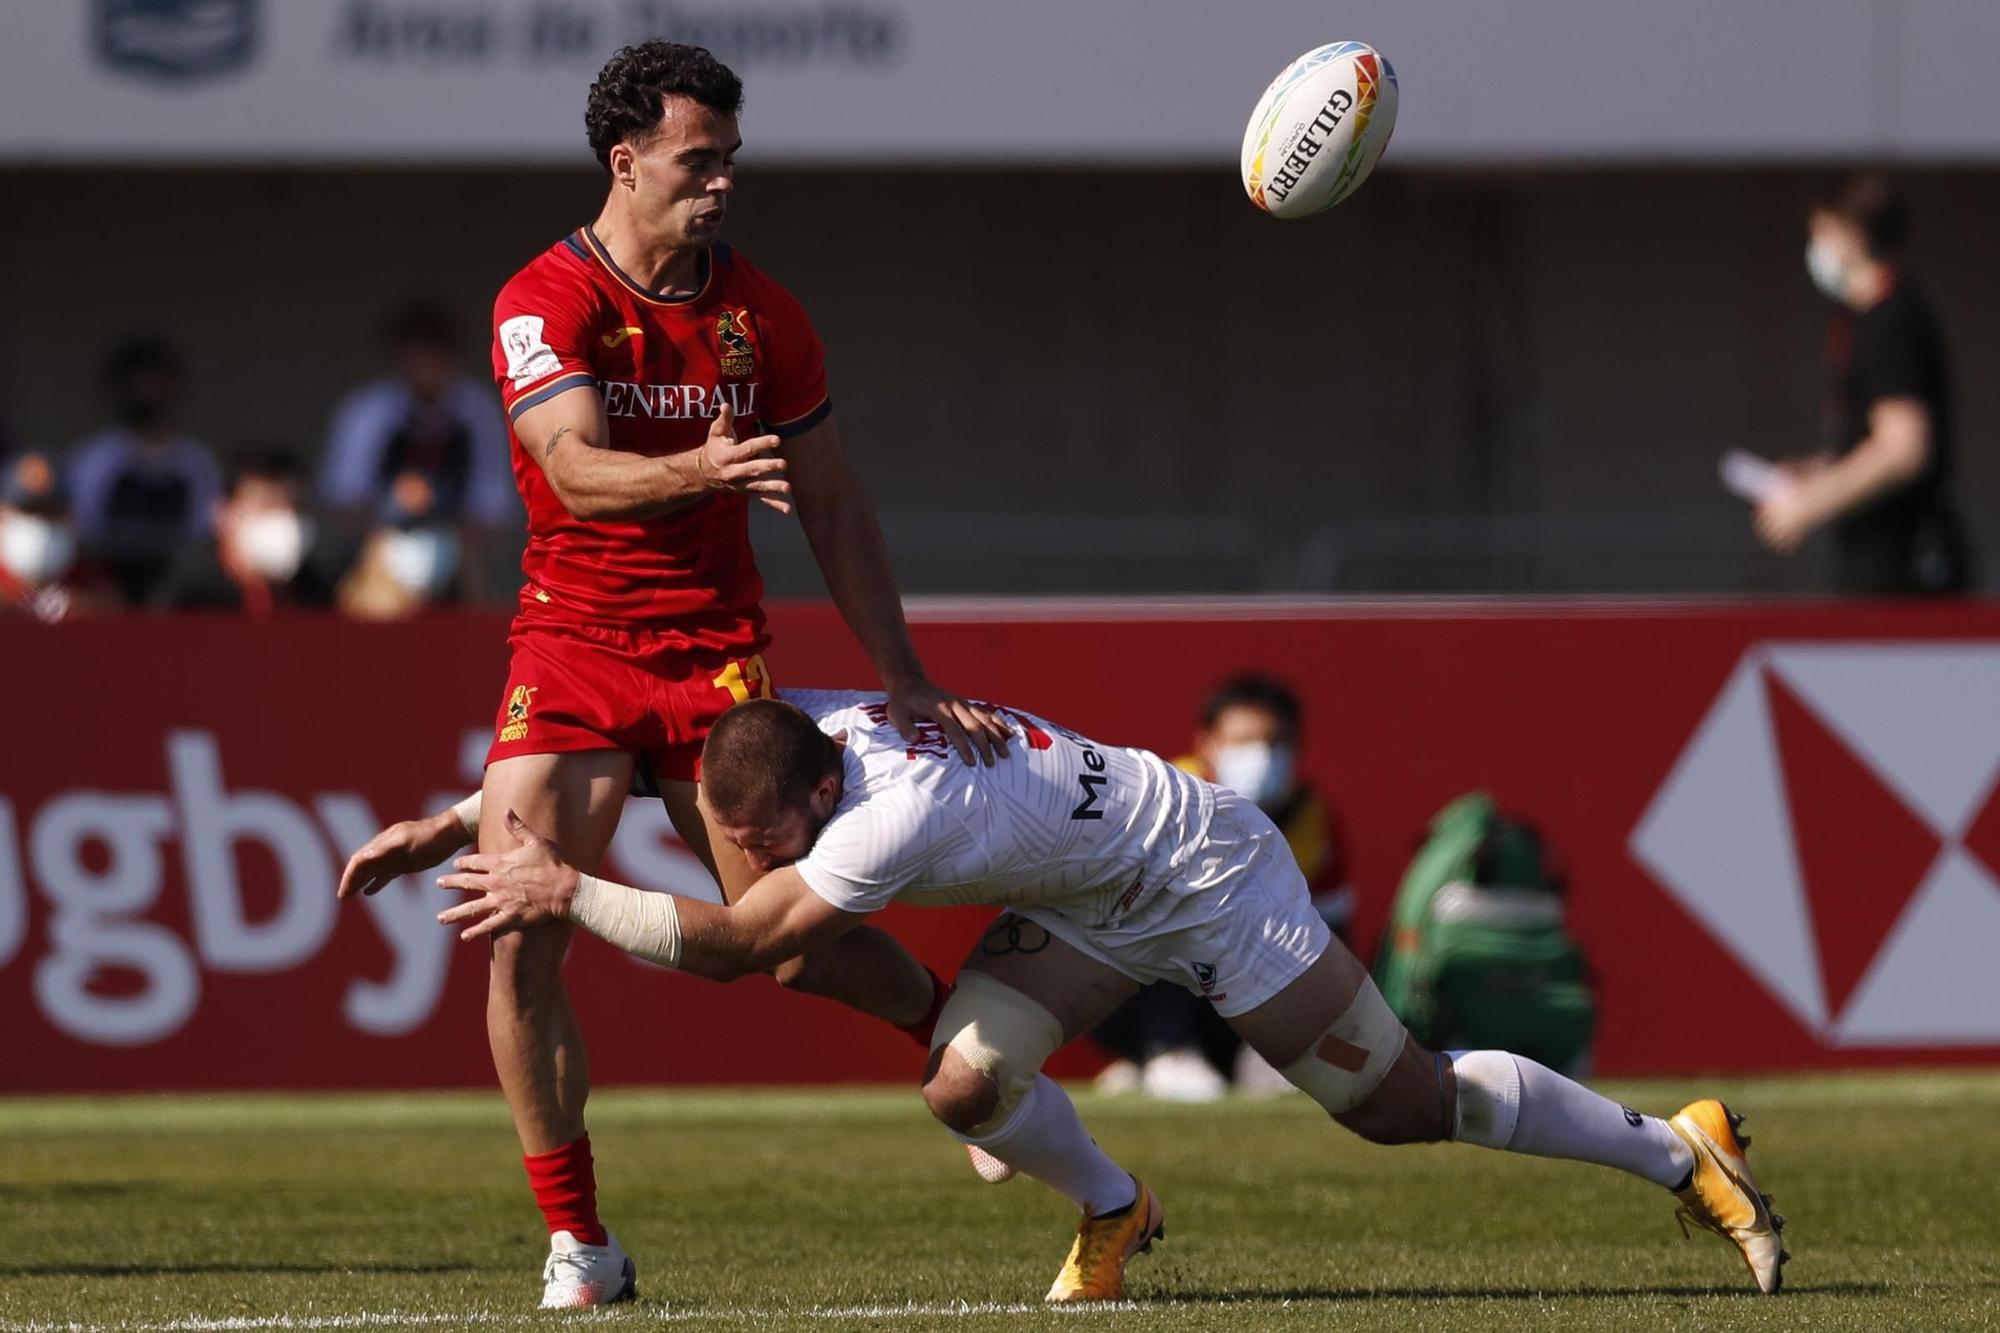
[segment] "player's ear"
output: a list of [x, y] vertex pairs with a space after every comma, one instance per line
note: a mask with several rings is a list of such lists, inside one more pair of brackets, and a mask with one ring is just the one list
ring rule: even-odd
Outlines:
[[609, 154], [609, 168], [614, 184], [629, 189], [634, 188], [636, 183], [636, 155], [629, 144], [621, 142], [611, 147]]
[[842, 778], [838, 772], [832, 772], [822, 777], [815, 786], [809, 799], [809, 804], [814, 820], [821, 821], [829, 820], [837, 808], [842, 794]]

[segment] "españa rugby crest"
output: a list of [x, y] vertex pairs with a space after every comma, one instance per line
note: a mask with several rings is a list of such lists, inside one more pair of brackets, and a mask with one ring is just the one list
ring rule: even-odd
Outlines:
[[718, 316], [716, 329], [720, 356], [720, 370], [723, 375], [733, 377], [747, 377], [755, 372], [754, 349], [748, 337], [749, 317], [747, 310], [732, 311], [725, 308]]
[[499, 733], [499, 742], [510, 743], [525, 739], [528, 733], [529, 717], [533, 704], [533, 696], [540, 687], [516, 684], [512, 690], [506, 705], [507, 721]]

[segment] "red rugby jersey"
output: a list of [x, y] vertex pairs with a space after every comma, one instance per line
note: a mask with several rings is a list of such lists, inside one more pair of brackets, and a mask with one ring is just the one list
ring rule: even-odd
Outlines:
[[[785, 289], [724, 244], [711, 248], [697, 294], [681, 299], [663, 299], [621, 272], [587, 226], [546, 250], [506, 283], [495, 302], [493, 366], [510, 422], [529, 407], [582, 384], [594, 384], [605, 400], [611, 448], [653, 457], [699, 447], [721, 402], [732, 403], [739, 439], [766, 432], [788, 437], [810, 430], [830, 413], [821, 345], [801, 305]], [[527, 510], [529, 541], [523, 560], [522, 610], [570, 620], [681, 629], [697, 644], [741, 648], [762, 639], [762, 585], [749, 540], [746, 497], [721, 491], [654, 519], [587, 523], [568, 514], [538, 464], [511, 433], [513, 471]]]

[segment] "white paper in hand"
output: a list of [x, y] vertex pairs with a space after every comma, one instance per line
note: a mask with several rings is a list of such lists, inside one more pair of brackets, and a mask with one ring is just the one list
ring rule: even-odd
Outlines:
[[1779, 466], [1757, 455], [1741, 449], [1732, 449], [1722, 457], [1719, 470], [1722, 484], [1730, 493], [1753, 505], [1761, 504], [1790, 487], [1791, 483]]

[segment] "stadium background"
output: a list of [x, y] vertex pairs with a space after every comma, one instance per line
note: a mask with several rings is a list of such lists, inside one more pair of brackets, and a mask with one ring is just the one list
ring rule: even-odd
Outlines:
[[[1993, 779], [2000, 762], [2000, 618], [1990, 602], [1883, 608], [1778, 599], [1824, 586], [1823, 550], [1786, 562], [1762, 552], [1714, 474], [1725, 447], [1786, 454], [1816, 440], [1824, 312], [1801, 267], [1806, 191], [1824, 171], [1882, 162], [1902, 169], [1916, 220], [1913, 254], [1954, 342], [1963, 500], [1985, 551], [2000, 549], [1993, 224], [2000, 198], [2000, 95], [1983, 68], [2000, 20], [1976, 3], [1737, 6], [1351, 4], [1331, 34], [1320, 6], [1285, 0], [1163, 21], [1150, 4], [830, 5], [141, 3], [12, 6], [0, 21], [0, 358], [0, 408], [24, 442], [59, 449], [98, 420], [97, 355], [125, 328], [169, 331], [194, 367], [187, 421], [221, 450], [275, 434], [310, 452], [339, 393], [379, 369], [379, 317], [412, 291], [444, 296], [477, 328], [501, 280], [595, 208], [601, 180], [581, 141], [581, 93], [609, 45], [645, 30], [711, 41], [749, 83], [744, 166], [728, 236], [802, 295], [828, 344], [835, 397], [909, 592], [937, 675], [1123, 742], [1180, 747], [1204, 687], [1246, 665], [1279, 671], [1306, 693], [1311, 768], [1352, 824], [1366, 942], [1431, 811], [1479, 784], [1539, 820], [1573, 869], [1575, 923], [1605, 982], [1604, 1069], [1623, 1073], [1992, 1059], [2000, 1050], [2000, 1000], [1978, 966], [2000, 941]], [[470, 782], [463, 758], [499, 686], [501, 615], [466, 609], [399, 626], [122, 618], [48, 628], [0, 622], [0, 1006], [21, 1017], [0, 1089], [483, 1084], [476, 959], [439, 941], [417, 884], [359, 915], [316, 902], [359, 837]], [[756, 981], [724, 993], [592, 952], [575, 967], [587, 1027], [641, 1011], [651, 1033], [601, 1069], [608, 1082], [905, 1077], [916, 1057], [895, 1038]], [[1403, 119], [1378, 177], [1331, 217], [1280, 225], [1251, 211], [1234, 185], [1234, 140], [1256, 90], [1296, 50], [1350, 33], [1381, 44], [1403, 79]], [[792, 601], [777, 616], [780, 681], [867, 683], [824, 607]], [[1689, 1054], [1657, 996], [1696, 968], [1715, 1012], [1749, 1015], [1732, 1046]], [[811, 599], [817, 579], [795, 531], [761, 520], [757, 535], [775, 594]], [[684, 886], [689, 868], [636, 806], [621, 868]], [[903, 916], [931, 960], [948, 962], [971, 928], [963, 915]], [[147, 44], [118, 20], [170, 21], [200, 8], [201, 40]], [[1329, 601], [1324, 595], [1499, 593], [1528, 601]]]

